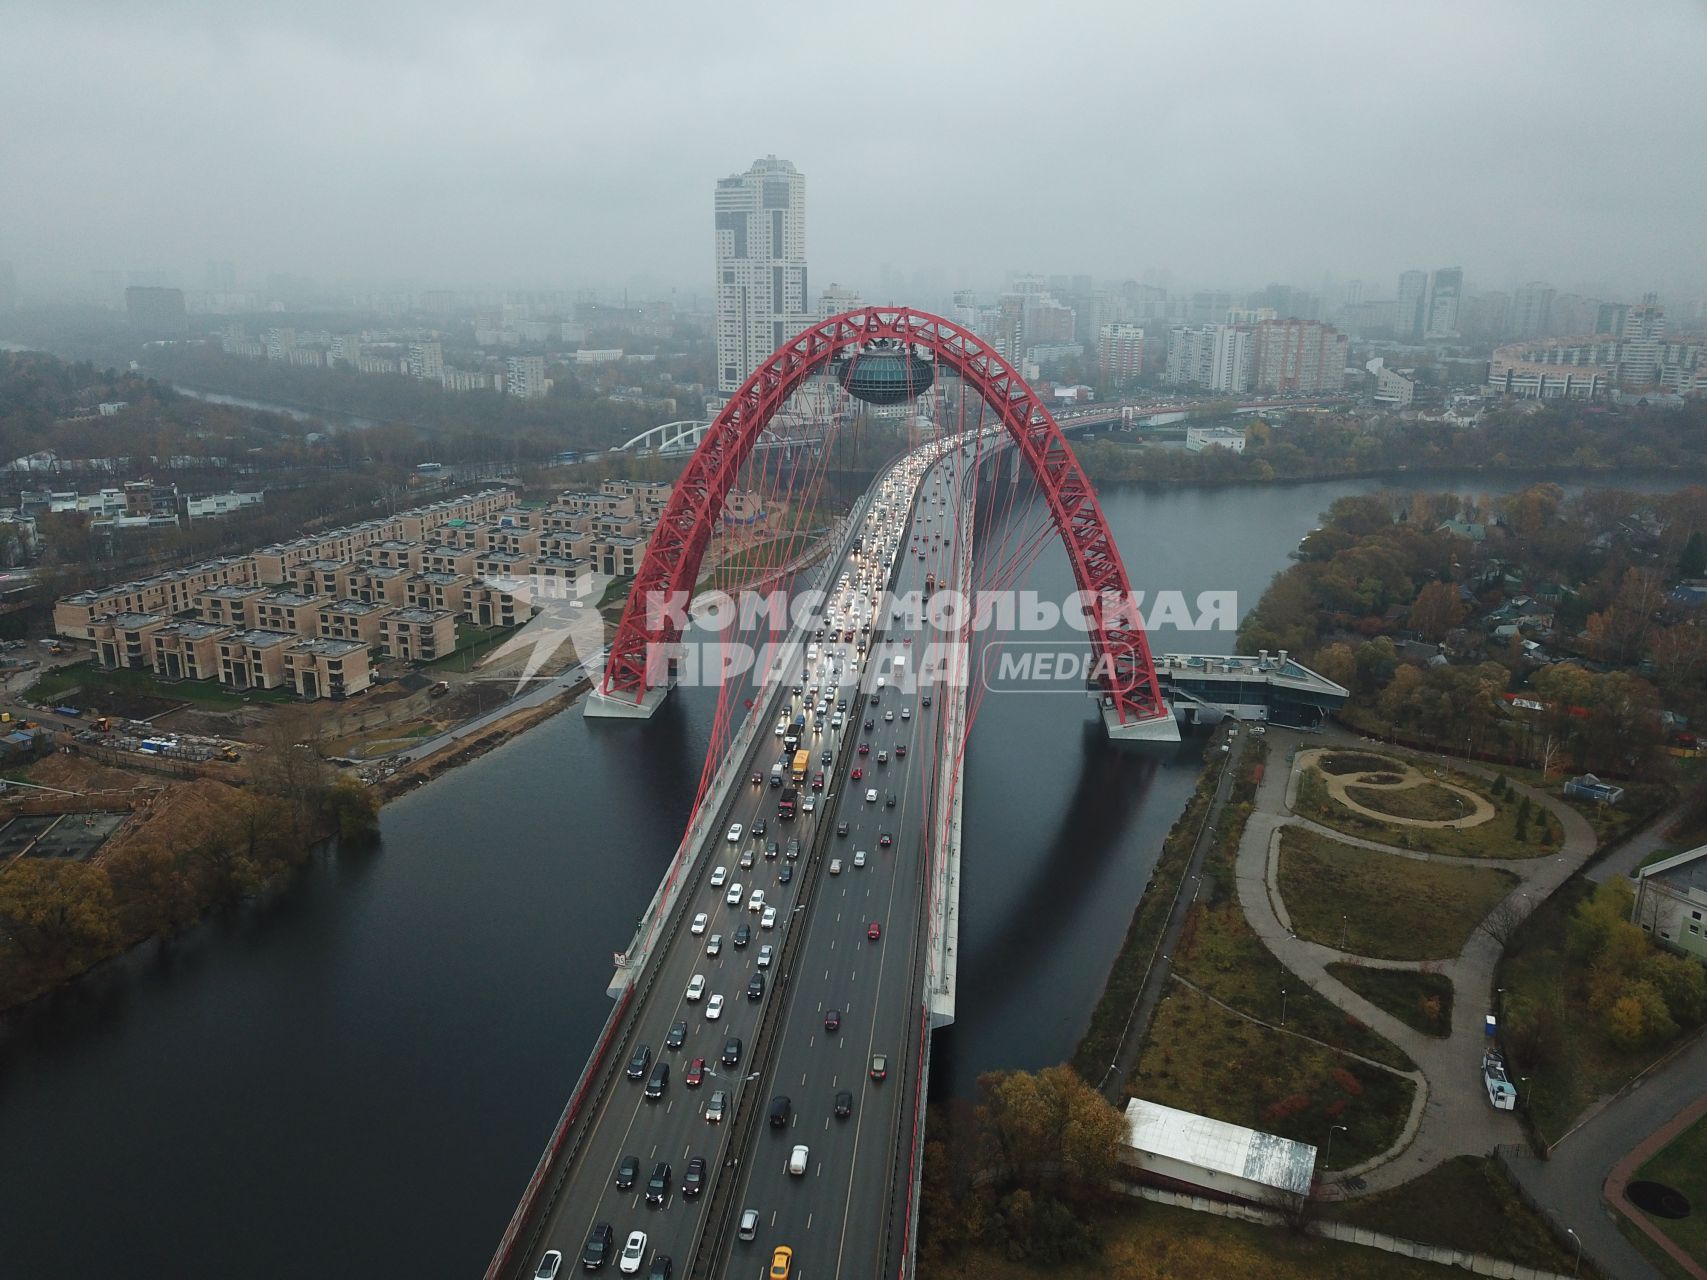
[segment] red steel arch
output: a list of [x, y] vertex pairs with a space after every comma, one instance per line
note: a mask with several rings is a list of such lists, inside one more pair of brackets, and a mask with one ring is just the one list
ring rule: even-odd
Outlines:
[[690, 599], [704, 553], [719, 522], [723, 503], [760, 434], [803, 382], [837, 357], [876, 339], [891, 339], [928, 352], [972, 386], [997, 413], [1039, 483], [1068, 554], [1078, 589], [1085, 594], [1094, 667], [1105, 696], [1111, 699], [1121, 725], [1170, 715], [1160, 693], [1148, 644], [1122, 560], [1088, 480], [1051, 414], [1011, 365], [979, 337], [941, 317], [906, 307], [867, 307], [837, 315], [811, 327], [783, 345], [755, 370], [715, 419], [673, 490], [645, 555], [611, 647], [601, 688], [604, 695], [641, 702], [648, 690], [668, 682], [668, 649], [679, 639], [681, 610], [670, 606]]

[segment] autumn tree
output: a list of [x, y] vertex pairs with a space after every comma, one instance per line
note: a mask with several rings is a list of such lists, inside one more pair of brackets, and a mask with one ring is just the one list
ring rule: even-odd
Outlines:
[[1115, 1170], [1119, 1145], [1126, 1133], [1123, 1115], [1067, 1065], [1059, 1065], [1036, 1072], [991, 1073], [980, 1078], [978, 1120], [993, 1159], [1016, 1185], [1081, 1197], [1101, 1190]]
[[1456, 586], [1448, 582], [1435, 581], [1424, 586], [1409, 609], [1409, 626], [1431, 642], [1438, 642], [1462, 621], [1465, 612]]
[[0, 872], [0, 921], [25, 959], [40, 970], [51, 970], [97, 954], [118, 943], [119, 929], [111, 882], [104, 869], [81, 862], [60, 863], [26, 856], [15, 859]]

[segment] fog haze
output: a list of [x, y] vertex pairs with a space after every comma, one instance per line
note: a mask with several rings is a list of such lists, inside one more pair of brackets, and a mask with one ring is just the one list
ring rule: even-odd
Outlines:
[[328, 282], [567, 287], [653, 283], [710, 293], [712, 183], [773, 152], [806, 173], [812, 286], [843, 280], [877, 291], [886, 265], [940, 288], [989, 285], [1011, 269], [1127, 276], [1163, 268], [1175, 284], [1225, 285], [1365, 279], [1369, 296], [1390, 296], [1399, 269], [1461, 264], [1474, 284], [1499, 289], [1529, 278], [1627, 291], [1707, 289], [1702, 237], [1707, 177], [1696, 152], [1707, 131], [1707, 7], [1687, 1], [1511, 3], [863, 4], [655, 4], [155, 3], [0, 5], [0, 252], [27, 285], [82, 284], [91, 269], [150, 271], [195, 288], [207, 259], [233, 260], [244, 279], [287, 270]]

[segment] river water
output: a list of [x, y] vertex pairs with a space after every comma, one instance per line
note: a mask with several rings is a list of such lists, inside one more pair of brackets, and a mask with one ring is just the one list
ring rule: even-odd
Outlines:
[[[0, 1277], [336, 1277], [397, 1272], [463, 1278], [482, 1270], [605, 1016], [611, 951], [625, 944], [684, 828], [710, 728], [713, 694], [682, 689], [648, 727], [562, 715], [384, 809], [382, 846], [370, 853], [322, 856], [280, 894], [203, 925], [169, 947], [146, 947], [0, 1025]], [[1160, 756], [1109, 747], [1083, 697], [1014, 695], [984, 700], [968, 749], [957, 1024], [935, 1039], [935, 1092], [967, 1093], [981, 1071], [1052, 1064], [1071, 1055], [1156, 854], [1195, 780], [1199, 743]], [[1333, 497], [1378, 486], [1359, 482], [1216, 489], [1114, 489], [1101, 496], [1137, 589], [1232, 590], [1247, 610]], [[1070, 585], [1065, 553], [1052, 545], [1034, 567], [1027, 585], [1056, 598]], [[1157, 650], [1230, 651], [1232, 633], [1163, 634]]]

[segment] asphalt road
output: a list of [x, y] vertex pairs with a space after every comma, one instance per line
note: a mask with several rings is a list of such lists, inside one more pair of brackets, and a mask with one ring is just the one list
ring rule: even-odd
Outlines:
[[[933, 728], [892, 688], [879, 708], [865, 707], [873, 732], [836, 735], [807, 708], [812, 770], [825, 769], [825, 792], [800, 789], [824, 806], [789, 823], [778, 820], [776, 788], [741, 784], [732, 788], [715, 828], [716, 848], [697, 865], [684, 918], [707, 914], [703, 935], [681, 928], [654, 960], [656, 979], [639, 1006], [631, 1046], [646, 1045], [651, 1064], [668, 1064], [669, 1082], [657, 1100], [644, 1098], [644, 1080], [618, 1079], [596, 1107], [580, 1150], [527, 1268], [548, 1248], [563, 1252], [565, 1276], [575, 1269], [594, 1223], [610, 1223], [617, 1253], [631, 1230], [647, 1232], [646, 1265], [666, 1253], [683, 1275], [712, 1190], [687, 1198], [680, 1190], [690, 1157], [704, 1157], [710, 1179], [747, 1175], [753, 1163], [726, 1164], [729, 1125], [708, 1122], [704, 1113], [714, 1092], [724, 1091], [731, 1112], [744, 1091], [768, 1087], [753, 1074], [752, 1047], [764, 1001], [777, 998], [778, 971], [765, 969], [766, 995], [755, 1001], [746, 996], [762, 945], [781, 951], [788, 929], [807, 929], [807, 948], [784, 997], [790, 1001], [777, 1064], [785, 1079], [798, 1079], [800, 1133], [825, 1131], [811, 1174], [786, 1190], [841, 1203], [841, 1215], [810, 1209], [798, 1230], [792, 1217], [773, 1219], [753, 1244], [736, 1245], [736, 1271], [758, 1270], [782, 1232], [799, 1233], [797, 1274], [833, 1274], [815, 1260], [834, 1257], [848, 1228], [858, 1223], [849, 1206], [881, 1191], [878, 1149], [888, 1150], [888, 1122], [902, 1090], [867, 1084], [864, 1073], [883, 1017], [900, 1023], [914, 994], [903, 989], [903, 951], [917, 923], [918, 848], [930, 751], [893, 758], [895, 745], [927, 742]], [[845, 864], [837, 877], [820, 868], [811, 913], [796, 908], [820, 829], [843, 818], [851, 824], [848, 838], [829, 837]], [[782, 748], [776, 735], [760, 732], [741, 770], [767, 777]], [[906, 552], [911, 531], [903, 531], [897, 553], [900, 582], [921, 581], [931, 563]], [[851, 802], [849, 774], [858, 765], [876, 780], [878, 803]], [[670, 1188], [661, 1206], [645, 1203], [646, 1183], [659, 1162], [670, 1164]], [[854, 1115], [826, 1128], [833, 1091], [841, 1086], [855, 1091]], [[832, 998], [847, 1007], [840, 1035], [825, 1037], [820, 1009]], [[766, 931], [747, 903], [754, 888], [779, 912], [775, 927]], [[804, 852], [798, 863], [763, 856], [767, 839], [785, 846], [798, 836]], [[896, 922], [895, 938], [872, 943], [864, 935], [870, 919]], [[629, 1155], [640, 1161], [635, 1186], [618, 1190], [616, 1171]], [[731, 1036], [741, 1041], [738, 1065], [726, 1069], [720, 1061]], [[667, 1032], [679, 1020], [687, 1025], [680, 1049], [665, 1048]], [[705, 1059], [703, 1084], [686, 1086], [689, 1063]], [[688, 1001], [686, 990], [695, 974], [705, 978], [704, 998]], [[796, 1038], [809, 1058], [815, 1048], [825, 1059], [796, 1066]], [[895, 832], [894, 850], [878, 850], [879, 828]], [[734, 946], [735, 932], [744, 924], [753, 934], [747, 947]], [[727, 867], [729, 885], [711, 887], [715, 866]], [[868, 867], [851, 867], [857, 848], [868, 849]], [[735, 822], [743, 835], [733, 844], [723, 834]], [[723, 996], [721, 1017], [711, 1017], [712, 996]], [[722, 937], [719, 955], [706, 954], [711, 936]], [[755, 821], [769, 824], [765, 837], [751, 836]], [[742, 885], [739, 903], [727, 901], [733, 883]], [[898, 794], [894, 810], [881, 802], [890, 789]], [[802, 700], [783, 694], [783, 704], [799, 711]], [[743, 851], [753, 851], [750, 869], [737, 865]], [[875, 679], [878, 664], [872, 659], [861, 679]], [[855, 751], [860, 740], [872, 743], [868, 758]], [[791, 884], [780, 883], [784, 867], [794, 866]], [[892, 755], [887, 765], [874, 764], [880, 749]], [[835, 574], [853, 563], [844, 554]], [[880, 1100], [868, 1116], [868, 1095]]]
[[[720, 1274], [733, 1278], [760, 1275], [776, 1244], [793, 1248], [794, 1277], [877, 1277], [893, 1243], [883, 1227], [892, 1220], [896, 1177], [910, 1177], [910, 1167], [897, 1162], [909, 1141], [914, 1110], [914, 1042], [923, 992], [911, 958], [925, 887], [923, 844], [940, 751], [941, 690], [926, 709], [919, 692], [897, 687], [889, 663], [922, 648], [927, 638], [916, 618], [886, 619], [888, 631], [866, 676], [891, 673], [875, 707], [867, 694], [864, 709], [873, 727], [858, 734], [871, 754], [853, 757], [866, 776], [853, 782], [846, 765], [833, 819], [848, 822], [848, 836], [834, 836], [828, 856], [842, 858], [843, 870], [817, 886], [794, 979], [778, 997], [789, 1002], [781, 1034], [763, 1082], [769, 1097], [788, 1096], [791, 1116], [783, 1128], [762, 1123], [740, 1160], [738, 1206], [758, 1211], [760, 1226], [754, 1242], [735, 1242]], [[911, 553], [911, 531], [906, 534], [894, 589], [902, 595], [921, 588], [927, 571], [952, 582], [955, 547], [936, 544], [948, 507], [935, 503], [933, 478], [927, 477], [915, 516], [926, 543], [924, 560]], [[797, 1144], [809, 1151], [806, 1173], [793, 1176], [787, 1166]], [[837, 1091], [852, 1092], [852, 1114], [842, 1119], [833, 1115]], [[875, 1053], [888, 1057], [887, 1079], [872, 1080], [869, 1066]], [[864, 869], [851, 865], [860, 849], [868, 855]], [[825, 1025], [829, 1010], [840, 1016], [834, 1032]], [[878, 840], [887, 831], [895, 844], [884, 850]], [[867, 936], [873, 921], [881, 926], [878, 941]], [[873, 765], [880, 751], [889, 754], [888, 764]]]

